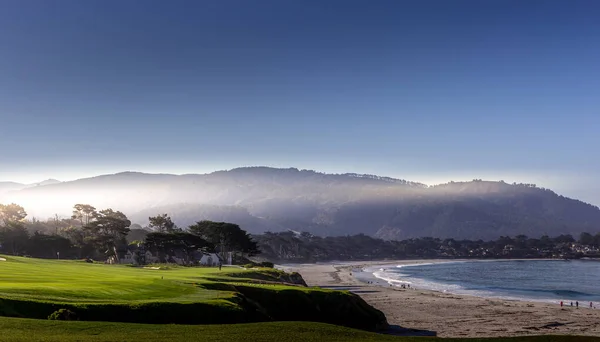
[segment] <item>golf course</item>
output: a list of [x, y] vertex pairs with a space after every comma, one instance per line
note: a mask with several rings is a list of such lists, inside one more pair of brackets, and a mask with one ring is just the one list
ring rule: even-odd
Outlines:
[[[39, 320], [11, 318], [0, 318], [1, 341], [35, 341], [58, 342], [85, 341], [93, 342], [102, 341], [143, 341], [147, 342], [176, 340], [177, 341], [244, 342], [252, 341], [271, 342], [332, 342], [345, 341], [356, 342], [360, 341], [373, 342], [411, 342], [428, 341], [438, 338], [420, 337], [406, 337], [386, 335], [321, 323], [307, 322], [278, 322], [224, 325], [159, 325], [120, 323], [94, 322], [74, 322]], [[515, 342], [521, 341], [530, 342], [559, 342], [600, 341], [600, 338], [590, 337], [562, 336], [532, 336], [526, 337], [471, 339], [441, 339], [450, 342], [458, 341]]]
[[243, 323], [281, 321], [313, 321], [335, 324], [365, 330], [377, 330], [387, 325], [384, 314], [370, 306], [358, 296], [348, 292], [305, 287], [301, 276], [267, 268], [246, 269], [238, 267], [183, 267], [163, 265], [137, 267], [66, 260], [53, 260], [3, 256], [4, 261], [0, 261], [0, 315], [24, 318], [47, 319], [54, 314], [53, 319], [68, 320], [142, 323], [209, 324]]
[[[7, 256], [2, 256], [0, 263], [0, 317], [0, 341], [162, 341], [175, 338], [179, 341], [398, 341], [419, 341], [427, 338], [394, 336], [371, 332], [387, 328], [387, 323], [384, 315], [350, 292], [305, 287], [301, 276], [266, 268], [247, 269], [235, 267], [182, 267], [163, 265], [136, 267], [66, 260], [52, 260]], [[491, 341], [565, 341], [600, 340], [586, 337], [546, 336], [525, 338], [485, 339]]]

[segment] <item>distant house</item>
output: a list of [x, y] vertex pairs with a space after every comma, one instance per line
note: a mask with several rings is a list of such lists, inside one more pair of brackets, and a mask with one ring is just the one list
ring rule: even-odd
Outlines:
[[199, 263], [204, 266], [217, 266], [221, 263], [221, 259], [218, 255], [214, 253], [209, 253], [211, 254], [205, 254], [200, 258]]
[[[144, 260], [143, 264], [150, 264], [160, 262], [159, 257], [154, 255], [149, 251], [143, 251], [134, 246], [131, 246], [124, 254], [120, 255], [118, 261], [115, 256], [110, 256], [105, 262], [109, 264], [123, 264], [140, 265], [140, 258]], [[195, 253], [194, 258], [199, 265], [208, 266], [217, 266], [222, 263], [221, 258], [215, 253], [204, 253], [199, 251]], [[185, 265], [186, 262], [182, 255], [167, 255], [166, 258], [167, 262], [174, 263], [180, 265]], [[143, 257], [140, 257], [139, 253], [144, 253]]]
[[128, 250], [124, 256], [119, 259], [121, 260], [119, 260], [121, 264], [135, 264], [134, 255], [131, 250]]

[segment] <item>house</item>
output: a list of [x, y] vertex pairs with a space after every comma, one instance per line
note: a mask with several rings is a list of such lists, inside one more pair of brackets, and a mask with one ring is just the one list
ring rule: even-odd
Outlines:
[[[129, 264], [134, 265], [158, 263], [160, 260], [158, 256], [154, 256], [150, 251], [134, 246], [130, 246], [124, 254], [119, 255], [118, 261], [115, 256], [108, 257], [106, 261], [107, 264]], [[215, 267], [222, 263], [222, 261], [218, 254], [214, 253], [205, 253], [198, 251], [194, 253], [193, 259], [196, 260], [196, 264], [204, 266], [210, 266]], [[177, 255], [167, 255], [166, 258], [167, 262], [182, 265], [188, 264], [184, 255], [175, 254]]]
[[205, 266], [217, 266], [221, 263], [221, 259], [217, 254], [213, 253], [208, 253], [210, 254], [204, 254], [199, 260], [199, 264]]

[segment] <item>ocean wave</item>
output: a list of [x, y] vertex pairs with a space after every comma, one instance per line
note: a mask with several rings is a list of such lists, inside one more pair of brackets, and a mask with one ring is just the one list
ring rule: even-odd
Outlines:
[[422, 263], [418, 263], [402, 264], [396, 266], [396, 268], [413, 267], [427, 266], [443, 264], [453, 264], [471, 262], [477, 262], [479, 261], [475, 261], [455, 260], [443, 260], [439, 261]]
[[540, 289], [523, 288], [505, 287], [495, 287], [491, 286], [486, 288], [491, 291], [498, 291], [515, 292], [524, 293], [547, 294], [551, 294], [566, 298], [576, 298], [595, 297], [598, 295], [591, 293], [587, 293], [579, 291], [570, 290]]
[[392, 268], [414, 267], [421, 266], [427, 266], [441, 264], [446, 264], [461, 263], [466, 261], [461, 260], [455, 261], [442, 260], [442, 261], [431, 262], [423, 263], [417, 263], [401, 264], [393, 266], [388, 264], [389, 265], [374, 265], [368, 266], [363, 268], [362, 271], [371, 273], [377, 271], [385, 271]]
[[394, 284], [411, 284], [411, 282], [402, 280], [402, 279], [395, 278], [402, 275], [397, 273], [392, 274], [385, 272], [373, 272], [373, 276], [386, 282], [393, 285]]
[[[589, 282], [575, 280], [570, 277], [564, 277], [564, 272], [572, 272], [568, 274], [592, 274], [590, 269], [586, 272], [571, 268], [578, 265], [569, 265], [567, 269], [556, 270], [554, 265], [550, 268], [546, 264], [532, 268], [530, 262], [520, 261], [506, 261], [494, 267], [497, 278], [491, 281], [477, 276], [484, 272], [491, 272], [490, 266], [481, 265], [478, 261], [458, 261], [449, 263], [469, 263], [480, 264], [456, 268], [440, 267], [439, 271], [445, 274], [446, 280], [441, 280], [429, 277], [439, 274], [437, 269], [430, 269], [430, 265], [437, 265], [441, 263], [429, 263], [371, 267], [370, 274], [375, 278], [391, 286], [401, 286], [405, 284], [410, 284], [412, 288], [416, 288], [460, 295], [466, 295], [507, 300], [524, 300], [556, 303], [562, 300], [600, 301], [600, 296]], [[406, 267], [418, 267], [420, 266], [428, 266], [422, 270], [401, 271]], [[511, 277], [509, 272], [514, 270], [513, 266], [519, 268], [515, 274], [516, 278]], [[505, 284], [492, 284], [495, 282], [505, 282]], [[554, 272], [558, 276], [553, 276]]]
[[407, 275], [396, 272], [387, 272], [374, 272], [372, 273], [374, 277], [383, 281], [390, 285], [399, 287], [403, 284], [409, 284], [412, 288], [435, 291], [443, 293], [450, 293], [460, 295], [467, 295], [488, 298], [495, 298], [507, 300], [522, 300], [527, 298], [506, 294], [502, 295], [493, 291], [492, 289], [478, 288], [480, 289], [470, 289], [458, 284], [448, 284], [419, 278], [411, 277]]

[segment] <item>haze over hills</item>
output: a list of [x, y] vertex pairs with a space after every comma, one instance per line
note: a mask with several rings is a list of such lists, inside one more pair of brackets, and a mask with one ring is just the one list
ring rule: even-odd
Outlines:
[[426, 236], [445, 238], [491, 239], [504, 235], [524, 234], [532, 237], [544, 235], [577, 234], [584, 231], [594, 232], [600, 229], [600, 209], [592, 205], [558, 195], [550, 190], [539, 188], [529, 184], [511, 184], [487, 181], [455, 182], [434, 186], [392, 178], [353, 174], [325, 174], [308, 170], [249, 167], [204, 174], [177, 175], [128, 172], [64, 182], [51, 180], [35, 185], [25, 185], [14, 183], [0, 183], [0, 203], [14, 202], [24, 206], [30, 215], [43, 218], [55, 215], [69, 216], [74, 203], [89, 203], [100, 209], [111, 207], [127, 214], [133, 222], [145, 225], [149, 217], [163, 212], [170, 214], [178, 225], [184, 227], [200, 219], [236, 222], [251, 233], [289, 230], [306, 231], [320, 235], [341, 235], [362, 233], [387, 239], [402, 239]]
[[40, 186], [56, 184], [60, 183], [60, 181], [53, 179], [49, 179], [38, 183], [29, 184], [25, 184], [14, 182], [0, 182], [0, 195], [13, 191], [16, 191], [36, 186]]

